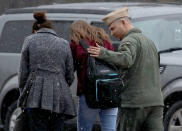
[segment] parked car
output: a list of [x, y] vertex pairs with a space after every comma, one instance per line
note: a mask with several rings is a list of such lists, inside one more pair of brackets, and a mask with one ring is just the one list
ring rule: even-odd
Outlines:
[[[108, 27], [100, 20], [104, 15], [120, 7], [129, 6], [129, 14], [131, 15], [134, 26], [140, 28], [143, 32], [143, 33], [154, 41], [160, 54], [160, 60], [161, 86], [164, 98], [165, 107], [164, 112], [164, 121], [165, 131], [182, 131], [182, 59], [182, 50], [181, 52], [182, 44], [182, 5], [168, 4], [144, 3], [133, 3], [111, 2], [104, 3], [100, 2], [97, 3], [83, 3], [61, 4], [57, 4], [34, 7], [17, 9], [13, 9], [7, 10], [4, 14], [0, 16], [0, 123], [1, 127], [5, 129], [5, 131], [12, 131], [14, 126], [14, 121], [21, 110], [15, 106], [19, 95], [18, 84], [18, 78], [17, 73], [19, 65], [21, 48], [25, 37], [31, 34], [31, 28], [34, 20], [32, 14], [34, 11], [43, 10], [47, 12], [47, 16], [52, 21], [58, 35], [69, 41], [69, 28], [71, 23], [75, 20], [82, 19], [95, 26], [102, 27], [109, 33]], [[76, 79], [71, 87], [75, 101], [77, 101], [76, 90], [77, 81]], [[120, 42], [111, 36], [113, 44], [116, 51]], [[67, 121], [67, 124], [74, 123], [76, 126], [76, 118], [70, 121]]]

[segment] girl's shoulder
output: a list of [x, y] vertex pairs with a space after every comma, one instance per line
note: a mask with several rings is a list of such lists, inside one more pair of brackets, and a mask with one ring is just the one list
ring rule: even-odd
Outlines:
[[114, 49], [113, 45], [109, 42], [105, 40], [103, 41], [103, 45], [106, 49], [110, 50], [114, 50]]

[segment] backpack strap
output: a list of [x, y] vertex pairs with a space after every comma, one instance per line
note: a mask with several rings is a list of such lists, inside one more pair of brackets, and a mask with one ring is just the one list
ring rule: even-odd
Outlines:
[[89, 48], [88, 44], [84, 41], [86, 40], [81, 39], [80, 41], [80, 45], [83, 47], [84, 51], [88, 54], [87, 48]]

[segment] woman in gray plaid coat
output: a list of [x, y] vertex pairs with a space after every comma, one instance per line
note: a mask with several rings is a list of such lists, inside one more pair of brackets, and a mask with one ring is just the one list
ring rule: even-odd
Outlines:
[[[73, 63], [72, 58], [70, 47], [68, 42], [63, 39], [58, 37], [55, 32], [52, 28], [50, 21], [47, 20], [44, 12], [38, 12], [33, 14], [36, 20], [33, 27], [33, 31], [35, 31], [35, 33], [27, 37], [24, 42], [22, 50], [20, 66], [19, 75], [19, 86], [21, 94], [18, 103], [21, 108], [25, 106], [25, 110], [28, 113], [30, 126], [32, 131], [48, 131], [46, 130], [54, 131], [58, 131], [63, 130], [63, 120], [69, 118], [73, 118], [76, 114], [75, 106], [73, 100], [71, 92], [69, 87], [72, 83], [74, 79]], [[26, 93], [29, 86], [30, 88], [27, 99], [26, 98]]]

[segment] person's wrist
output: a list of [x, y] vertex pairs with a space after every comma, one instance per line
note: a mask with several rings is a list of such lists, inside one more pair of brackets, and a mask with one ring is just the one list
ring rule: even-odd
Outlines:
[[104, 47], [100, 47], [99, 59], [100, 58], [102, 58], [104, 56], [105, 52], [106, 49]]

